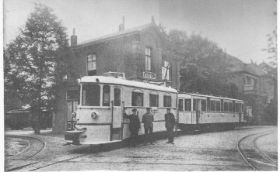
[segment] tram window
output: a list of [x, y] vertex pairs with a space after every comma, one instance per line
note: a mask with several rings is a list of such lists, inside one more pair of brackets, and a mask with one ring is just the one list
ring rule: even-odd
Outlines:
[[220, 111], [220, 101], [216, 101], [216, 111]]
[[150, 103], [150, 107], [158, 107], [158, 102], [159, 96], [154, 94], [150, 94], [150, 98], [149, 96], [150, 100], [149, 98]]
[[202, 105], [201, 109], [202, 111], [206, 111], [206, 100], [201, 100], [201, 107]]
[[164, 107], [171, 107], [171, 96], [164, 96]]
[[132, 92], [132, 106], [143, 106], [143, 93], [136, 92]]
[[232, 112], [233, 110], [233, 105], [231, 101], [229, 104], [229, 112]]
[[197, 109], [197, 100], [195, 99], [193, 99], [193, 111], [196, 111]]
[[207, 101], [207, 111], [211, 111], [210, 104], [210, 98], [208, 96]]
[[82, 105], [89, 106], [99, 106], [100, 104], [100, 86], [98, 85], [83, 85], [82, 88]]
[[179, 99], [179, 111], [183, 111], [183, 99]]
[[120, 99], [121, 91], [119, 88], [114, 88], [114, 106], [120, 106], [121, 102], [121, 97]]
[[241, 108], [241, 103], [238, 103], [237, 111], [238, 113], [242, 111]]
[[191, 111], [191, 99], [185, 99], [185, 111]]
[[240, 112], [243, 112], [243, 104], [241, 104], [241, 107]]
[[234, 103], [233, 106], [233, 110], [234, 112], [238, 112], [238, 103]]
[[211, 111], [215, 111], [216, 110], [215, 107], [215, 101], [210, 101], [211, 103]]
[[228, 112], [228, 102], [224, 102], [224, 112]]
[[110, 86], [108, 85], [104, 85], [103, 88], [103, 106], [110, 106]]

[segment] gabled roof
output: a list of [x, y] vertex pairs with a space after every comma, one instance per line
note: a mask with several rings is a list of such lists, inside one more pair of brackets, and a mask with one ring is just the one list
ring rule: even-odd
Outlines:
[[157, 25], [153, 23], [148, 23], [150, 24], [147, 24], [140, 26], [128, 29], [111, 34], [99, 37], [94, 39], [89, 39], [91, 40], [84, 41], [78, 44], [77, 47], [85, 46], [88, 45], [109, 40], [118, 38], [132, 34], [138, 33], [152, 27], [157, 27]]
[[265, 75], [265, 72], [258, 66], [254, 64], [246, 64], [244, 68], [244, 72], [245, 71], [252, 74], [259, 76]]
[[255, 64], [243, 64], [242, 66], [236, 67], [234, 71], [232, 72], [235, 73], [247, 73], [258, 77], [261, 76], [265, 75], [266, 74], [262, 68], [260, 68], [262, 67]]

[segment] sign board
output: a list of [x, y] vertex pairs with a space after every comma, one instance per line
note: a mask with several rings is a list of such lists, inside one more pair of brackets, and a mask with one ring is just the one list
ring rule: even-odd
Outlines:
[[146, 71], [144, 72], [143, 73], [143, 78], [148, 79], [156, 79], [156, 74], [152, 72]]

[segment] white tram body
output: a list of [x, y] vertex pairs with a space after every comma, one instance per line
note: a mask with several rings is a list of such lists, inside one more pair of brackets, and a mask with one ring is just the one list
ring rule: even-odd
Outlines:
[[241, 100], [223, 97], [217, 97], [209, 95], [196, 94], [190, 93], [184, 93], [182, 94], [178, 94], [178, 124], [179, 128], [184, 130], [189, 128], [187, 127], [191, 127], [198, 128], [196, 127], [210, 126], [208, 125], [215, 126], [224, 125], [228, 127], [234, 127], [240, 124], [246, 122], [244, 118], [243, 106], [244, 102]]
[[[153, 128], [154, 132], [166, 131], [164, 117], [167, 108], [171, 108], [172, 113], [177, 114], [177, 91], [172, 88], [158, 85], [135, 81], [127, 80], [121, 78], [117, 78], [102, 76], [85, 76], [80, 79], [80, 102], [77, 108], [76, 115], [76, 125], [74, 130], [66, 131], [65, 135], [65, 139], [74, 141], [75, 143], [86, 144], [97, 144], [120, 141], [128, 138], [130, 134], [128, 126], [130, 121], [122, 116], [124, 113], [131, 114], [131, 110], [135, 107], [138, 111], [139, 120], [142, 121], [142, 117], [145, 113], [147, 107], [151, 107], [154, 117]], [[141, 127], [139, 133], [140, 135], [144, 134], [144, 130], [143, 123], [141, 123]]]

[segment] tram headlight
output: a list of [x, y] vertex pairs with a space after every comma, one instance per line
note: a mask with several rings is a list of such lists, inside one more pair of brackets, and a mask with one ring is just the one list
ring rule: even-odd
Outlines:
[[96, 112], [92, 112], [91, 115], [92, 120], [93, 119], [97, 119], [98, 117], [97, 113]]

